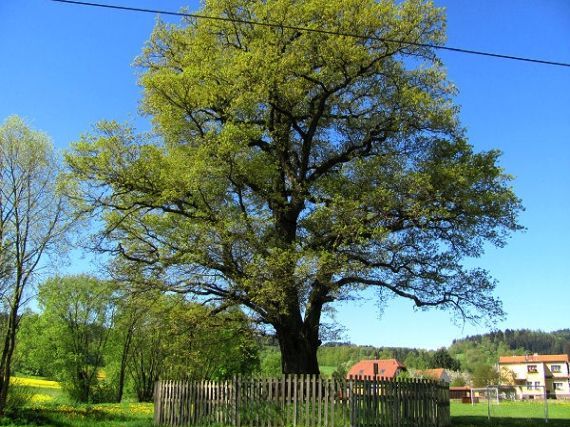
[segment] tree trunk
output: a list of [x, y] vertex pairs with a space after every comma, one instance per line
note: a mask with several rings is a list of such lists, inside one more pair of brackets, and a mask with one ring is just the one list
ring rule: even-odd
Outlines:
[[308, 339], [301, 334], [294, 331], [281, 331], [277, 333], [282, 359], [282, 372], [285, 374], [320, 374], [317, 358], [317, 350], [320, 343]]
[[[304, 320], [301, 313], [298, 288], [294, 281], [283, 283], [284, 288], [288, 290], [288, 297], [283, 307], [283, 312], [278, 315], [273, 325], [277, 333], [281, 353], [282, 369], [283, 374], [320, 374], [317, 357], [317, 351], [320, 344], [319, 333], [320, 319], [323, 305], [326, 301], [327, 289], [317, 280], [313, 284], [307, 305]], [[283, 248], [289, 248], [296, 241], [298, 218], [304, 206], [304, 198], [295, 198], [285, 207], [273, 210], [276, 221], [276, 234]], [[294, 277], [295, 265], [291, 263], [289, 270], [290, 277]], [[287, 195], [283, 192], [283, 200], [287, 200]], [[286, 136], [283, 141], [288, 141]]]
[[3, 414], [6, 406], [10, 384], [11, 370], [11, 364], [13, 353], [15, 348], [18, 323], [18, 309], [20, 305], [21, 293], [21, 286], [18, 285], [14, 293], [14, 298], [11, 305], [7, 328], [0, 362], [0, 414]]
[[89, 379], [88, 378], [88, 374], [81, 371], [80, 374], [80, 388], [79, 401], [82, 403], [88, 403], [90, 399], [91, 393], [91, 383]]
[[6, 406], [10, 383], [11, 371], [11, 360], [15, 346], [16, 332], [17, 330], [15, 322], [12, 321], [12, 315], [10, 319], [7, 332], [6, 333], [4, 345], [2, 353], [2, 358], [0, 364], [0, 414], [3, 414]]
[[124, 390], [125, 379], [128, 359], [129, 357], [130, 347], [132, 340], [133, 331], [134, 325], [133, 321], [129, 326], [123, 347], [122, 351], [117, 392], [116, 400], [119, 404], [121, 402]]
[[293, 315], [288, 315], [280, 316], [280, 322], [274, 325], [276, 331], [281, 353], [282, 365], [282, 372], [285, 374], [320, 374], [317, 358], [317, 352], [318, 348], [321, 343], [318, 336], [320, 316], [309, 316], [303, 321], [297, 307], [297, 313]]

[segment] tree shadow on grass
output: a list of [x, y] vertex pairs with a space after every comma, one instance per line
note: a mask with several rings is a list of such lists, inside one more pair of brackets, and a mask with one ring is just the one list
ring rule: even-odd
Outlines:
[[53, 408], [29, 408], [21, 409], [17, 412], [1, 419], [0, 426], [46, 426], [61, 427], [90, 426], [94, 424], [111, 425], [119, 424], [119, 423], [130, 426], [143, 426], [150, 425], [148, 421], [140, 419], [140, 417], [117, 413], [112, 413], [99, 409], [89, 407], [76, 409], [75, 408], [65, 409], [55, 407]]

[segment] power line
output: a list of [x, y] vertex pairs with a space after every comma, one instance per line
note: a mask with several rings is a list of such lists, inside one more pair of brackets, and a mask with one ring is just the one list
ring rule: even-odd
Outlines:
[[555, 66], [570, 67], [570, 63], [561, 62], [509, 55], [495, 53], [447, 46], [441, 46], [432, 44], [370, 36], [354, 33], [350, 33], [328, 30], [265, 22], [235, 18], [203, 15], [199, 14], [132, 7], [117, 5], [88, 2], [73, 0], [49, 0], [54, 2], [126, 11], [148, 13], [191, 18], [222, 21], [277, 28], [288, 29], [298, 31], [343, 36], [361, 39], [379, 41], [385, 43], [396, 43], [448, 51], [459, 53], [511, 60]]

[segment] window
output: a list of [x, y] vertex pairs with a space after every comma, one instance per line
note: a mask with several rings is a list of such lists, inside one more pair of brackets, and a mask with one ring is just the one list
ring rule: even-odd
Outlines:
[[526, 384], [527, 389], [530, 390], [533, 388], [533, 385], [531, 381], [527, 381]]
[[553, 384], [553, 388], [555, 391], [558, 390], [562, 390], [563, 388], [563, 383], [561, 382], [554, 382]]
[[538, 372], [537, 365], [528, 365], [527, 368], [527, 372], [530, 373], [536, 373]]
[[556, 373], [560, 373], [561, 371], [561, 365], [551, 365], [551, 372]]
[[541, 385], [539, 381], [535, 381], [534, 386], [537, 390], [538, 389], [542, 386]]

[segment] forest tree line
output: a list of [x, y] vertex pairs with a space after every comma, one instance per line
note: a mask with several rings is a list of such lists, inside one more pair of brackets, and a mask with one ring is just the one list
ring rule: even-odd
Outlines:
[[27, 312], [21, 318], [13, 366], [14, 371], [23, 374], [45, 377], [59, 381], [71, 399], [80, 402], [120, 402], [127, 393], [141, 401], [152, 401], [154, 385], [159, 378], [178, 379], [227, 379], [236, 374], [251, 374], [259, 370], [259, 343], [249, 320], [239, 309], [233, 309], [213, 315], [211, 307], [187, 300], [183, 296], [156, 292], [130, 293], [116, 283], [84, 275], [52, 278], [40, 285], [38, 293], [38, 312]]
[[[126, 394], [145, 402], [152, 400], [154, 383], [158, 378], [179, 379], [226, 379], [237, 374], [275, 377], [281, 375], [281, 356], [273, 336], [262, 334], [240, 310], [234, 309], [221, 313], [214, 313], [211, 307], [190, 301], [182, 296], [151, 291], [132, 294], [121, 284], [85, 275], [51, 278], [40, 285], [38, 291], [38, 310], [26, 312], [21, 318], [13, 369], [20, 374], [35, 375], [58, 380], [72, 399], [82, 402], [120, 401]], [[319, 347], [318, 359], [323, 375], [343, 378], [352, 365], [362, 359], [399, 359], [411, 371], [442, 367], [452, 371], [461, 371], [469, 374], [475, 383], [482, 384], [494, 381], [492, 366], [496, 365], [499, 356], [535, 352], [544, 354], [567, 352], [570, 346], [570, 331], [566, 329], [549, 333], [529, 330], [506, 330], [454, 340], [450, 347], [431, 350], [414, 348], [359, 346], [344, 342], [328, 342]]]
[[[434, 350], [429, 350], [416, 348], [355, 345], [349, 342], [328, 342], [319, 348], [318, 358], [322, 373], [343, 376], [353, 364], [363, 359], [383, 359], [394, 358], [402, 362], [411, 371], [437, 368], [441, 368], [464, 373], [464, 376], [459, 376], [455, 385], [462, 385], [470, 381], [473, 385], [484, 386], [499, 380], [496, 368], [499, 356], [512, 355], [522, 355], [531, 353], [548, 354], [570, 354], [570, 330], [566, 329], [551, 332], [535, 331], [526, 329], [516, 330], [508, 329], [504, 331], [495, 331], [485, 334], [470, 336], [463, 339], [454, 340], [450, 346]], [[261, 355], [261, 370], [267, 374], [278, 374], [279, 354], [277, 347], [266, 346]]]
[[505, 345], [511, 350], [524, 349], [531, 353], [546, 354], [570, 354], [570, 329], [563, 329], [550, 332], [536, 331], [528, 329], [521, 329], [517, 330], [507, 329], [503, 331], [494, 331], [486, 334], [469, 336], [465, 338], [453, 341], [452, 348], [460, 349], [465, 346], [469, 346], [471, 343], [480, 344], [488, 341], [497, 345]]

